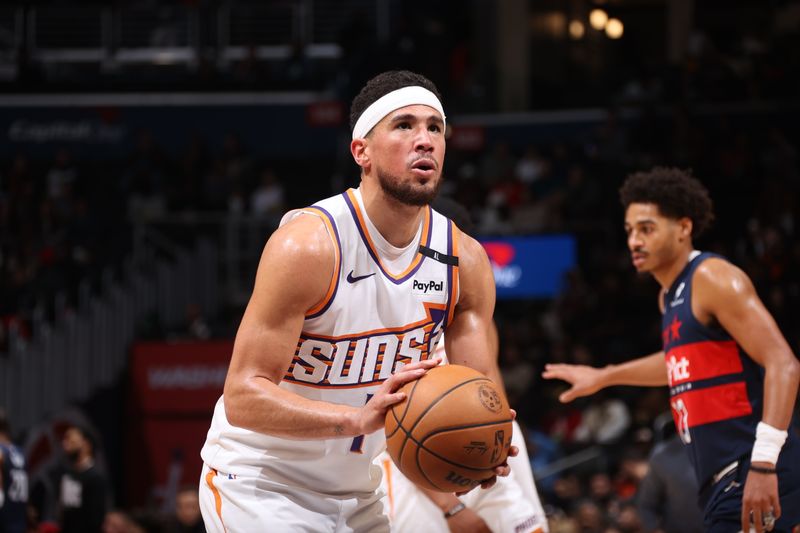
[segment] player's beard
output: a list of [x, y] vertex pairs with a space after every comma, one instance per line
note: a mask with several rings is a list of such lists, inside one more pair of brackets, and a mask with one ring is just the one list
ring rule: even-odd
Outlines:
[[441, 184], [442, 178], [440, 174], [432, 187], [417, 185], [416, 187], [413, 181], [406, 181], [396, 176], [386, 172], [378, 167], [377, 174], [381, 188], [385, 193], [399, 202], [407, 205], [419, 207], [428, 205], [434, 200], [438, 193]]

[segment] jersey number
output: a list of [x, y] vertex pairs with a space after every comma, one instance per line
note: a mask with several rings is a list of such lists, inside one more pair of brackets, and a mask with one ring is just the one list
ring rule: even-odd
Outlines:
[[26, 472], [22, 470], [17, 470], [15, 469], [10, 471], [10, 486], [8, 490], [8, 495], [9, 501], [16, 502], [26, 502], [28, 498], [28, 480]]
[[688, 419], [689, 414], [685, 404], [681, 398], [671, 402], [671, 406], [675, 412], [675, 416], [678, 434], [679, 434], [682, 441], [686, 444], [691, 444], [691, 438], [689, 430]]
[[[363, 446], [365, 435], [357, 435], [353, 440], [351, 444], [350, 451], [352, 453], [363, 453]], [[365, 404], [372, 398], [373, 394], [367, 394]]]

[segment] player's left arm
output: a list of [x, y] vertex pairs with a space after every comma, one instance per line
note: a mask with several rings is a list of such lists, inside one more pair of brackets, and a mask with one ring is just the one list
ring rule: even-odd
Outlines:
[[[459, 295], [452, 322], [446, 329], [445, 348], [449, 362], [470, 367], [481, 372], [494, 380], [499, 379], [496, 362], [497, 341], [494, 328], [493, 317], [495, 302], [495, 286], [492, 271], [484, 248], [474, 239], [461, 231], [459, 238]], [[507, 476], [511, 470], [506, 463], [494, 469], [498, 476]], [[482, 484], [482, 488], [488, 488], [495, 483], [495, 478]], [[509, 455], [514, 456], [518, 452], [516, 447], [512, 446], [509, 451]], [[498, 382], [497, 390], [505, 396], [502, 383]]]
[[[774, 469], [778, 451], [783, 442], [780, 435], [789, 427], [800, 380], [800, 364], [779, 329], [773, 318], [758, 296], [751, 281], [745, 273], [727, 261], [714, 258], [706, 261], [696, 270], [693, 286], [694, 294], [692, 305], [695, 315], [704, 323], [714, 319], [728, 332], [751, 358], [765, 369], [763, 408], [762, 420], [757, 435], [756, 453], [752, 464], [757, 468]], [[762, 513], [773, 509], [776, 517], [781, 516], [776, 475], [750, 470], [746, 481], [742, 509], [742, 528], [747, 530], [751, 510], [756, 530], [760, 533]], [[764, 459], [768, 455], [775, 459]]]
[[445, 346], [448, 359], [451, 363], [468, 366], [477, 370], [492, 378], [496, 377], [495, 366], [496, 339], [493, 335], [493, 316], [495, 304], [495, 285], [488, 257], [484, 249], [476, 240], [461, 232], [459, 239], [459, 295], [452, 322], [446, 329]]

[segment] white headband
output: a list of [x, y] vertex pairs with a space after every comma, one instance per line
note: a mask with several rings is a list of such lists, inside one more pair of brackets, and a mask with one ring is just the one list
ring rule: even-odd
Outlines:
[[407, 86], [388, 93], [375, 101], [360, 115], [354, 127], [352, 137], [353, 139], [365, 137], [377, 123], [394, 110], [411, 105], [427, 105], [440, 113], [444, 122], [445, 116], [441, 102], [432, 92], [420, 86]]

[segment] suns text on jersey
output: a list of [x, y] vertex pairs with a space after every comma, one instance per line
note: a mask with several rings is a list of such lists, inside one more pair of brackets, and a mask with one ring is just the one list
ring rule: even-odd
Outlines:
[[374, 331], [331, 338], [304, 333], [300, 337], [294, 357], [284, 377], [286, 381], [303, 385], [326, 387], [358, 387], [372, 385], [382, 382], [406, 364], [428, 359], [442, 331], [441, 323], [429, 322], [425, 324], [416, 323], [405, 327]]

